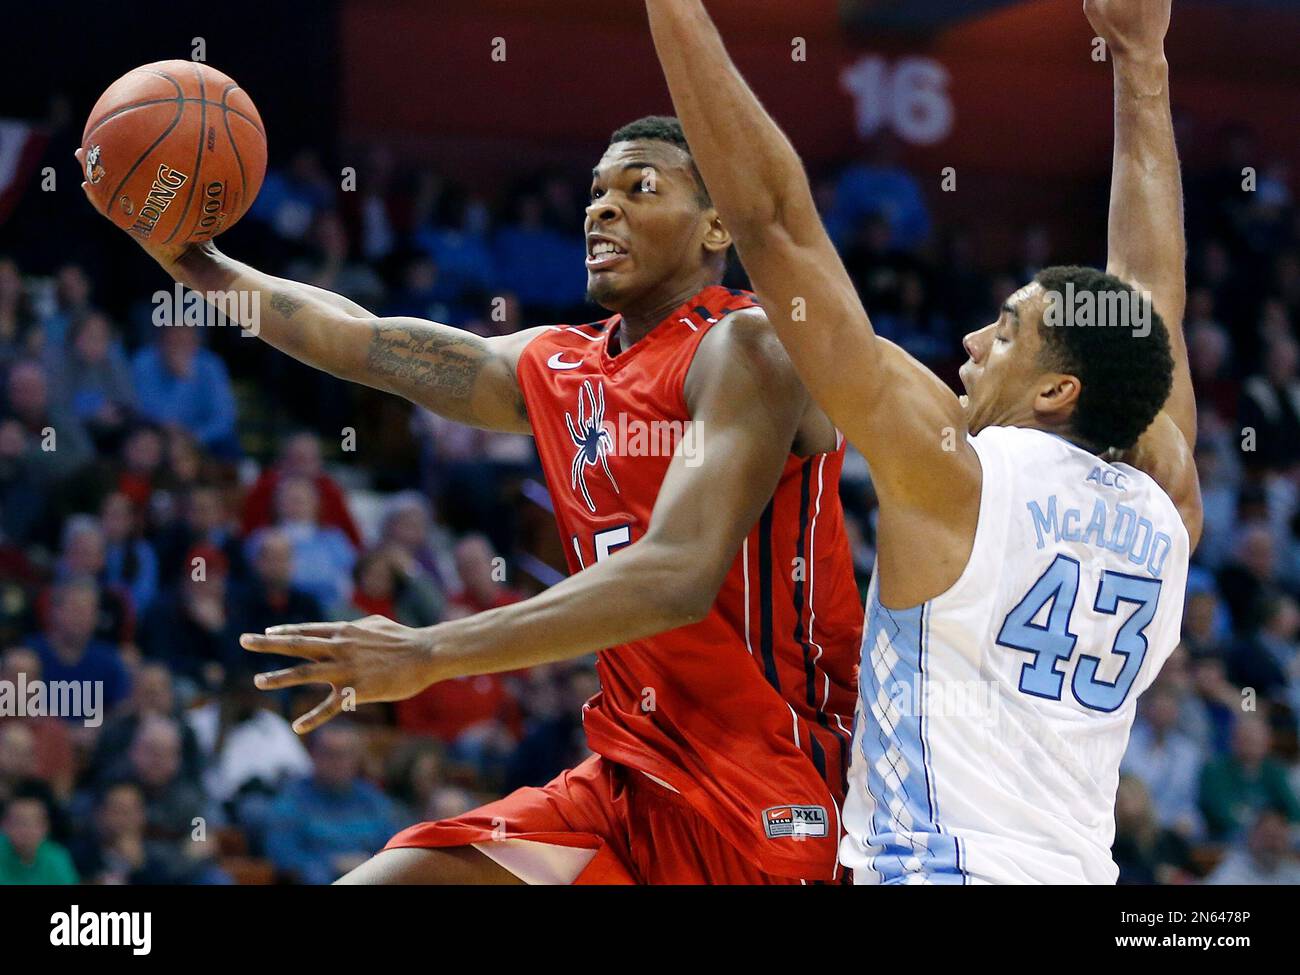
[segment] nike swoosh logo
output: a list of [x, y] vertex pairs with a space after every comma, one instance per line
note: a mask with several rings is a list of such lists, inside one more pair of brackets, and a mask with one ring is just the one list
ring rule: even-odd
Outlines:
[[582, 361], [574, 362], [568, 362], [563, 360], [564, 353], [556, 353], [547, 360], [547, 364], [550, 368], [558, 370], [563, 370], [576, 368], [582, 365]]

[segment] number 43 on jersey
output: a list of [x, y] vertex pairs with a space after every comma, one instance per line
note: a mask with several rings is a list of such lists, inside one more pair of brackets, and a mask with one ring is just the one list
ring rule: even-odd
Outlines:
[[[1080, 563], [1073, 558], [1058, 554], [1050, 566], [1006, 617], [996, 640], [999, 645], [1033, 654], [1021, 669], [1019, 688], [1024, 693], [1051, 700], [1063, 700], [1065, 678], [1063, 664], [1073, 656], [1078, 638], [1070, 627], [1080, 585]], [[1098, 678], [1101, 658], [1084, 653], [1080, 655], [1070, 683], [1070, 692], [1081, 705], [1099, 712], [1114, 712], [1124, 703], [1140, 671], [1149, 645], [1144, 632], [1156, 613], [1162, 581], [1108, 570], [1102, 574], [1091, 611], [1104, 615], [1118, 615], [1121, 602], [1134, 607], [1118, 631], [1111, 652], [1124, 658], [1123, 667], [1113, 683]], [[1047, 608], [1045, 623], [1033, 622]]]

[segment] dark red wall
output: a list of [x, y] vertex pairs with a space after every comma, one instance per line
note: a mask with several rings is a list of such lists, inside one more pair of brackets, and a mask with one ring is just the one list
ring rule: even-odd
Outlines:
[[[517, 170], [518, 160], [503, 155], [525, 151], [539, 158], [588, 157], [614, 127], [633, 117], [670, 108], [639, 3], [602, 0], [351, 0], [342, 11], [344, 138], [384, 138], [446, 162], [473, 166], [489, 179], [498, 163]], [[934, 58], [946, 71], [955, 124], [945, 140], [913, 154], [920, 165], [984, 168], [1032, 176], [1103, 171], [1110, 149], [1110, 67], [1090, 60], [1091, 31], [1076, 0], [1052, 0], [1018, 5], [926, 38], [883, 37], [867, 41], [840, 28], [835, 0], [713, 0], [709, 4], [738, 63], [805, 156], [815, 161], [851, 154], [862, 144], [854, 127], [854, 103], [840, 85], [840, 73], [862, 55], [884, 55], [892, 66], [907, 54]], [[1212, 133], [1227, 120], [1252, 124], [1271, 153], [1298, 155], [1293, 121], [1300, 109], [1293, 40], [1300, 35], [1300, 14], [1182, 1], [1169, 44], [1176, 104], [1192, 112], [1200, 131]], [[795, 64], [789, 54], [794, 36], [808, 40], [808, 61]], [[489, 57], [494, 36], [506, 40], [507, 62], [496, 63]]]

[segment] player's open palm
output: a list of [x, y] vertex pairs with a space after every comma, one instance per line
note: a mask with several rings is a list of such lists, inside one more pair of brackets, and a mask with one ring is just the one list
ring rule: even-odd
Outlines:
[[329, 697], [294, 722], [294, 731], [305, 735], [354, 705], [406, 700], [437, 680], [431, 642], [426, 631], [405, 626], [380, 616], [371, 616], [352, 622], [290, 624], [268, 628], [264, 634], [243, 634], [240, 643], [248, 651], [298, 657], [307, 662], [289, 668], [257, 675], [256, 686], [264, 691], [313, 684], [330, 684]]
[[1154, 56], [1162, 53], [1164, 40], [1170, 24], [1172, 0], [1085, 0], [1084, 9], [1090, 23], [1111, 50], [1117, 53]]

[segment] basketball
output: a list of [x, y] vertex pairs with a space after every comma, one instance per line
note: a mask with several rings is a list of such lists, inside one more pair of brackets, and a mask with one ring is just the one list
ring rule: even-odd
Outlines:
[[250, 97], [230, 77], [202, 63], [170, 59], [135, 68], [109, 86], [93, 107], [82, 135], [84, 177], [92, 201], [113, 223], [137, 236], [166, 243], [198, 242], [211, 239], [235, 224], [248, 209], [262, 184], [268, 150], [262, 121]]

